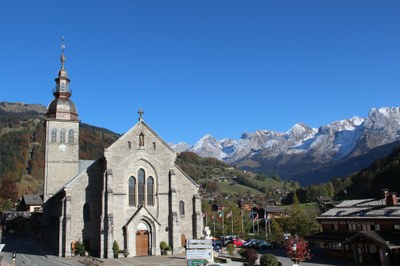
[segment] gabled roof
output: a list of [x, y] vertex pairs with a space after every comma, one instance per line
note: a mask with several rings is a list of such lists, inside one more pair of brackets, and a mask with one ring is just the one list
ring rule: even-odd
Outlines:
[[161, 138], [151, 127], [142, 120], [141, 119], [138, 123], [138, 124], [141, 123], [153, 134], [172, 152], [176, 153], [176, 151], [172, 149], [172, 147]]
[[268, 212], [266, 213], [283, 213], [284, 211], [284, 209], [280, 207], [272, 206], [267, 206], [265, 210]]
[[43, 204], [43, 200], [42, 199], [39, 195], [35, 194], [31, 194], [33, 195], [23, 195], [23, 200], [26, 206], [27, 205], [41, 205]]
[[199, 183], [198, 185], [191, 177], [186, 174], [186, 172], [184, 172], [176, 163], [174, 164], [177, 169], [191, 182], [197, 187], [199, 187]]
[[150, 218], [151, 220], [159, 225], [160, 225], [159, 221], [149, 212], [145, 206], [141, 205], [131, 217], [127, 222], [125, 225], [125, 227], [128, 226], [135, 217], [141, 217], [146, 216]]
[[366, 239], [380, 246], [389, 248], [390, 249], [396, 249], [400, 247], [400, 235], [397, 233], [390, 232], [372, 231], [361, 231], [348, 238], [344, 243], [358, 242], [357, 241]]
[[[147, 123], [145, 123], [143, 119], [141, 119], [130, 129], [120, 138], [123, 138], [123, 136], [128, 134], [130, 131], [134, 130], [137, 126], [141, 124], [142, 125], [148, 130], [170, 151], [175, 154], [176, 154], [176, 151], [155, 132]], [[197, 187], [199, 187], [199, 185], [189, 176], [176, 164], [175, 165], [175, 166], [177, 169], [179, 171], [191, 182]], [[113, 145], [119, 141], [117, 140], [109, 147], [105, 150], [112, 148]]]
[[385, 246], [386, 245], [386, 241], [379, 235], [374, 231], [361, 231], [351, 237], [345, 241], [345, 243], [349, 243], [358, 240], [356, 239], [364, 238], [368, 239], [376, 243], [381, 246]]
[[175, 153], [175, 152], [168, 143], [165, 142], [150, 126], [143, 121], [145, 120], [140, 120], [124, 134], [118, 139], [113, 143], [106, 149], [104, 150], [111, 150], [114, 145], [115, 144], [119, 142], [119, 140], [123, 138], [127, 135], [139, 125], [141, 124], [142, 125], [150, 131], [159, 141], [163, 143], [164, 146], [172, 152]]

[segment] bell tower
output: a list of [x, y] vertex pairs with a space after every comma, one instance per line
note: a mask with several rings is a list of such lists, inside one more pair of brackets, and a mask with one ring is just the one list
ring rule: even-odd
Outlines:
[[45, 201], [53, 195], [65, 185], [70, 179], [78, 174], [79, 156], [79, 123], [77, 111], [75, 105], [70, 99], [72, 92], [69, 85], [70, 81], [68, 74], [65, 68], [65, 63], [66, 59], [64, 55], [65, 44], [62, 36], [61, 50], [62, 48], [61, 61], [61, 67], [55, 80], [56, 86], [53, 90], [54, 98], [48, 106], [46, 116], [45, 166], [44, 189], [44, 199]]

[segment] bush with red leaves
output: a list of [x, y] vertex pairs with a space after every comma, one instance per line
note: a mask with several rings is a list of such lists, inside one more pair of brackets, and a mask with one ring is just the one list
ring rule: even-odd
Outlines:
[[256, 250], [252, 249], [248, 249], [241, 253], [242, 256], [245, 260], [246, 265], [254, 265], [257, 259], [257, 254]]
[[295, 262], [304, 261], [311, 258], [310, 248], [309, 250], [308, 244], [303, 238], [299, 237], [292, 237], [287, 240], [287, 241], [285, 246], [287, 255], [290, 258]]

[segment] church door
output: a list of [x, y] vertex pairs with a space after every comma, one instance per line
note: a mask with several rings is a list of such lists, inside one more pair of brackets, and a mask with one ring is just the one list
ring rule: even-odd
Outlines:
[[186, 247], [186, 238], [185, 234], [181, 234], [181, 247], [187, 248]]
[[148, 256], [149, 254], [149, 234], [147, 230], [138, 230], [136, 234], [136, 256]]

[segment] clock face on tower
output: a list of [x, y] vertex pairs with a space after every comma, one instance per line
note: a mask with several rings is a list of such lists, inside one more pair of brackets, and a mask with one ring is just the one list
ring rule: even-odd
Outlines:
[[66, 145], [62, 144], [60, 145], [59, 146], [59, 150], [63, 152], [66, 150]]

